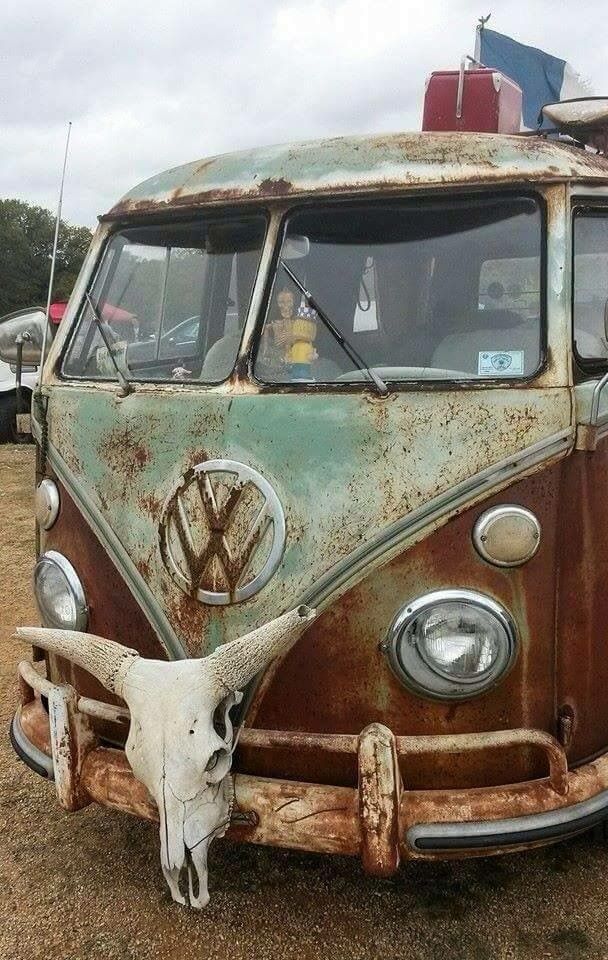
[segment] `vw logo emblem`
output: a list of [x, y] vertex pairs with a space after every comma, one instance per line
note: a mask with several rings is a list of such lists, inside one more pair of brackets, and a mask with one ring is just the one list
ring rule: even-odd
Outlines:
[[165, 566], [175, 582], [184, 591], [206, 604], [221, 605], [236, 603], [249, 599], [267, 584], [278, 567], [284, 550], [286, 534], [284, 512], [277, 495], [270, 483], [254, 469], [237, 461], [217, 459], [197, 464], [182, 477], [164, 504], [159, 525], [160, 550]]

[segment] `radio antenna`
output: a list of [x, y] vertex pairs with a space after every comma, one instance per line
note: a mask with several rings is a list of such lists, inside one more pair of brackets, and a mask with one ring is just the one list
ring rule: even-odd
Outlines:
[[42, 375], [46, 352], [46, 348], [50, 323], [50, 309], [54, 282], [59, 233], [61, 218], [64, 188], [68, 154], [72, 123], [68, 121], [68, 125], [60, 187], [54, 235], [46, 310], [46, 315], [40, 365], [40, 375], [38, 379], [38, 386], [40, 386], [40, 379]]

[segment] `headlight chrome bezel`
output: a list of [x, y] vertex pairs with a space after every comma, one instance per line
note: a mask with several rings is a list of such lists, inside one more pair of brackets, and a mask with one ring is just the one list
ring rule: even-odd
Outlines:
[[[424, 699], [447, 701], [460, 701], [472, 699], [489, 691], [505, 678], [516, 660], [519, 643], [516, 625], [510, 614], [501, 604], [484, 594], [464, 589], [445, 589], [427, 593], [404, 605], [394, 618], [382, 647], [392, 671], [406, 688]], [[447, 673], [433, 667], [415, 644], [404, 641], [404, 635], [413, 622], [424, 612], [441, 605], [455, 602], [471, 605], [494, 617], [504, 632], [504, 641], [495, 662], [486, 670], [477, 676], [469, 678], [450, 678]]]
[[[59, 629], [70, 629], [82, 632], [87, 627], [89, 612], [83, 585], [75, 569], [69, 560], [62, 554], [54, 550], [49, 550], [40, 556], [35, 566], [33, 578], [34, 584], [34, 594], [44, 627]], [[64, 624], [56, 622], [49, 622], [49, 617], [45, 615], [45, 607], [40, 603], [39, 576], [43, 564], [50, 564], [55, 566], [64, 577], [74, 605], [75, 617], [73, 626], [68, 627]]]

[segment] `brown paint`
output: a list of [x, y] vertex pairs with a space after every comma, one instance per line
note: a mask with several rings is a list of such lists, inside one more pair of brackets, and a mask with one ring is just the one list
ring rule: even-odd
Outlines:
[[557, 699], [564, 712], [568, 707], [573, 719], [568, 752], [570, 761], [580, 761], [606, 749], [608, 742], [608, 703], [606, 697], [608, 686], [608, 437], [599, 441], [594, 452], [576, 450], [563, 465], [562, 508], [559, 520], [559, 564], [556, 667]]
[[[57, 521], [45, 537], [44, 550], [54, 549], [66, 556], [74, 566], [82, 581], [89, 606], [88, 632], [112, 639], [131, 647], [136, 647], [144, 656], [157, 659], [166, 659], [166, 653], [154, 633], [147, 619], [103, 547], [84, 519], [63, 485], [57, 481], [60, 494], [60, 511]], [[121, 702], [109, 693], [99, 682], [84, 670], [60, 658], [50, 656], [50, 678], [56, 681], [64, 681], [74, 685], [81, 695], [116, 703]], [[96, 720], [94, 725], [98, 735], [120, 742], [125, 742], [127, 727]]]
[[[559, 512], [561, 465], [557, 465], [522, 481], [459, 516], [349, 591], [315, 622], [278, 669], [260, 701], [254, 702], [246, 723], [257, 728], [357, 734], [369, 723], [381, 722], [399, 736], [454, 734], [531, 727], [556, 735], [556, 712], [554, 687], [556, 540]], [[446, 587], [463, 587], [486, 593], [503, 603], [515, 618], [520, 630], [520, 653], [510, 675], [492, 691], [469, 701], [449, 703], [425, 700], [406, 690], [391, 672], [379, 646], [395, 614], [405, 602], [425, 592]], [[545, 774], [538, 754], [523, 746], [497, 755], [411, 757], [400, 767], [406, 788], [478, 787], [504, 783], [506, 769], [512, 781]], [[477, 555], [470, 536], [476, 519], [489, 506], [507, 502], [519, 503], [535, 512], [543, 530], [541, 547], [534, 558], [521, 568], [503, 569], [489, 565]], [[356, 763], [347, 755], [315, 755], [286, 751], [266, 752], [240, 747], [236, 763], [243, 772], [264, 776], [286, 776], [326, 783], [356, 784]]]

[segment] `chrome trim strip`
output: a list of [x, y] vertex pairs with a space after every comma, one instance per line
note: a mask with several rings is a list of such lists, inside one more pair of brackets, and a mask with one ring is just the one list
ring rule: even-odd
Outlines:
[[408, 846], [417, 851], [449, 851], [507, 847], [536, 842], [556, 840], [589, 829], [605, 820], [608, 815], [608, 790], [604, 790], [589, 799], [556, 810], [514, 818], [491, 821], [453, 822], [420, 824], [409, 828], [406, 835]]
[[574, 445], [575, 431], [573, 427], [568, 427], [479, 472], [447, 490], [381, 531], [371, 541], [345, 558], [328, 571], [298, 599], [298, 603], [305, 604], [315, 607], [326, 606], [334, 594], [365, 568], [384, 559], [386, 555], [396, 553], [405, 541], [429, 526], [497, 486], [505, 484], [537, 465], [568, 453]]
[[590, 414], [589, 425], [594, 427], [605, 422], [608, 416], [605, 412], [600, 419], [599, 412], [600, 403], [602, 393], [608, 382], [608, 373], [606, 373], [597, 382], [593, 391]]
[[41, 776], [45, 776], [49, 780], [54, 781], [54, 770], [52, 758], [42, 751], [28, 739], [23, 730], [20, 720], [20, 707], [13, 717], [10, 727], [10, 737], [13, 748], [21, 760]]
[[[49, 462], [73, 498], [90, 527], [106, 548], [110, 557], [123, 577], [128, 587], [163, 645], [173, 659], [186, 659], [188, 655], [178, 640], [165, 614], [149, 586], [145, 581], [112, 528], [72, 473], [49, 440], [47, 454]], [[40, 425], [33, 419], [32, 430], [36, 441], [40, 444]]]

